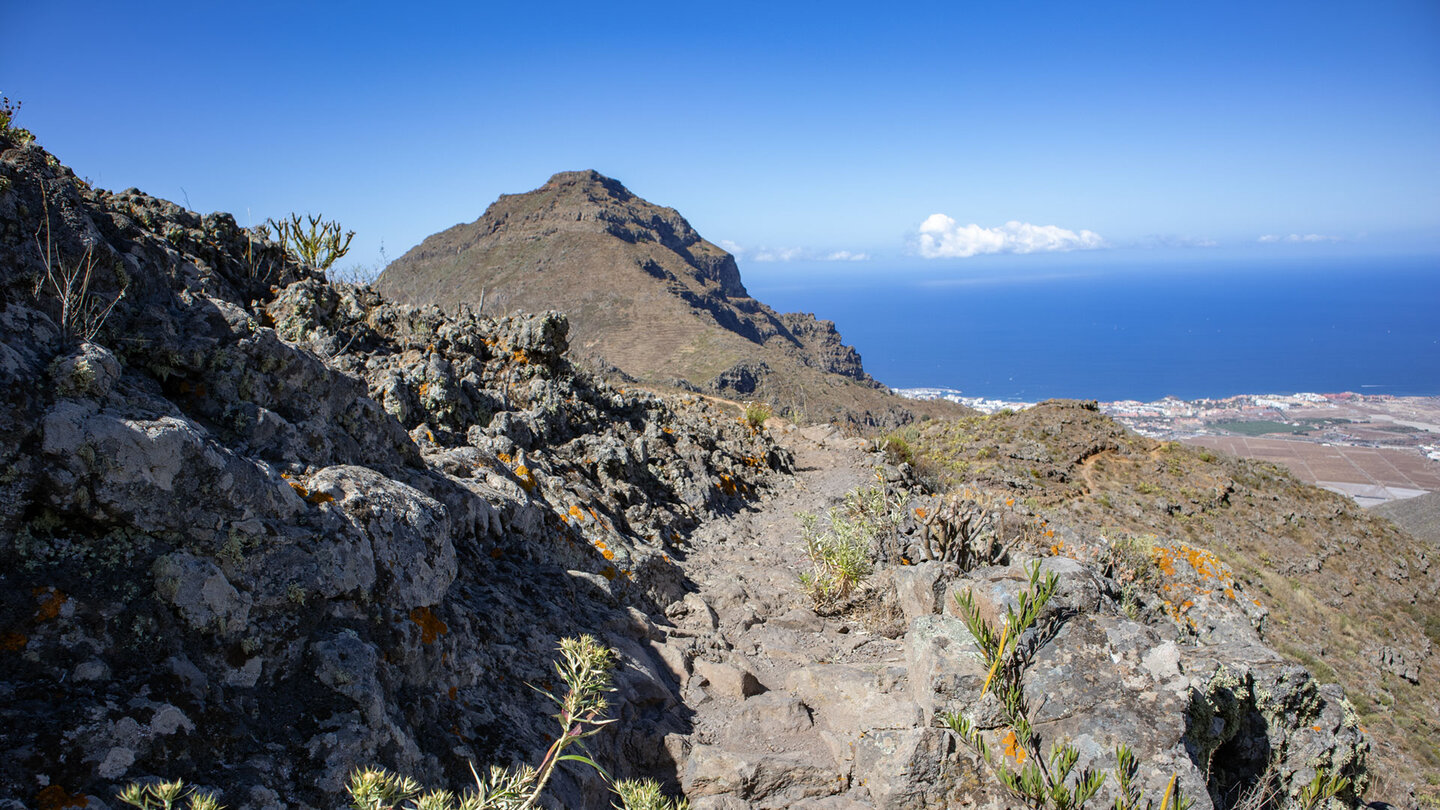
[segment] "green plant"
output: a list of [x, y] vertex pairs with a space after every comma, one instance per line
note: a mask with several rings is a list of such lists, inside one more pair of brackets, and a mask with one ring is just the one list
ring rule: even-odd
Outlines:
[[528, 810], [536, 805], [559, 763], [569, 761], [590, 765], [609, 781], [605, 770], [588, 755], [565, 753], [571, 746], [580, 745], [615, 720], [602, 718], [608, 706], [606, 695], [611, 689], [614, 653], [590, 635], [561, 639], [558, 649], [562, 657], [554, 666], [566, 689], [562, 696], [534, 687], [560, 707], [555, 717], [562, 731], [547, 751], [538, 767], [523, 765], [514, 769], [491, 767], [483, 777], [472, 767], [476, 787], [459, 795], [442, 789], [425, 793], [414, 779], [394, 775], [376, 767], [355, 770], [347, 787], [354, 810], [394, 810], [404, 805], [407, 810]]
[[[997, 630], [981, 614], [970, 591], [955, 596], [964, 621], [989, 669], [981, 691], [982, 698], [994, 687], [1006, 733], [999, 741], [1002, 750], [996, 754], [980, 729], [959, 712], [942, 712], [939, 719], [952, 733], [980, 756], [1002, 785], [1025, 806], [1039, 810], [1080, 810], [1103, 785], [1107, 774], [1087, 768], [1076, 772], [1080, 751], [1071, 744], [1053, 741], [1046, 756], [1039, 756], [1042, 741], [1031, 720], [1022, 685], [1023, 672], [1037, 650], [1057, 628], [1040, 624], [1045, 607], [1059, 585], [1055, 573], [1042, 575], [1039, 560], [1027, 569], [1028, 582], [1018, 595], [1018, 608], [1008, 607], [1001, 627]], [[1124, 744], [1117, 749], [1117, 782], [1120, 788], [1114, 810], [1142, 810], [1143, 793], [1133, 781], [1138, 768], [1132, 752]], [[1161, 810], [1184, 810], [1194, 804], [1181, 796], [1173, 777], [1160, 804]], [[1038, 632], [1026, 636], [1033, 627]]]
[[1298, 798], [1300, 807], [1304, 810], [1329, 807], [1331, 800], [1343, 792], [1349, 787], [1351, 780], [1337, 769], [1324, 766], [1319, 766], [1309, 784], [1301, 788]]
[[891, 433], [882, 440], [880, 449], [884, 452], [887, 461], [893, 465], [908, 464], [914, 465], [916, 461], [916, 453], [914, 448], [906, 437], [898, 433]]
[[689, 804], [686, 799], [670, 799], [663, 794], [658, 783], [653, 780], [622, 780], [614, 784], [615, 793], [621, 798], [622, 804], [615, 806], [621, 810], [689, 810]]
[[21, 106], [21, 102], [13, 101], [7, 96], [0, 95], [0, 138], [21, 146], [31, 143], [34, 139], [34, 135], [29, 130], [13, 126], [13, 121]]
[[800, 514], [802, 543], [812, 566], [812, 572], [800, 574], [801, 586], [810, 596], [817, 607], [829, 606], [848, 597], [872, 572], [870, 553], [871, 538], [859, 524], [832, 510], [829, 530], [819, 529], [819, 517], [813, 514]]
[[178, 779], [170, 782], [160, 782], [147, 785], [132, 782], [116, 797], [122, 802], [143, 810], [172, 810], [181, 806], [181, 799], [185, 800], [184, 806], [190, 810], [224, 810], [212, 795], [186, 788], [183, 781]]
[[355, 231], [342, 232], [342, 228], [337, 221], [324, 221], [321, 215], [307, 215], [302, 219], [301, 215], [292, 213], [288, 219], [277, 220], [271, 219], [259, 227], [262, 234], [268, 237], [272, 228], [284, 251], [297, 262], [326, 271], [347, 252]]
[[768, 403], [750, 401], [744, 404], [743, 411], [743, 419], [752, 430], [758, 430], [762, 428], [767, 420], [774, 414]]

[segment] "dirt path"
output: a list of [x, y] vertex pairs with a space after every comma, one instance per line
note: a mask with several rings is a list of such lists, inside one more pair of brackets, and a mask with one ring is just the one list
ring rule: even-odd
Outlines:
[[[827, 425], [781, 432], [777, 439], [795, 454], [797, 472], [792, 485], [762, 499], [753, 511], [705, 525], [695, 536], [683, 565], [699, 589], [671, 610], [674, 628], [662, 654], [684, 668], [682, 696], [692, 715], [692, 732], [683, 743], [685, 761], [679, 779], [697, 810], [782, 807], [867, 808], [850, 783], [846, 761], [863, 729], [885, 726], [885, 692], [904, 689], [902, 667], [883, 684], [904, 658], [902, 643], [869, 633], [860, 622], [818, 617], [799, 585], [799, 574], [809, 566], [799, 546], [801, 531], [797, 512], [822, 512], [840, 503], [848, 492], [874, 481], [874, 460], [861, 440], [845, 439]], [[915, 721], [902, 706], [894, 724], [902, 727]]]

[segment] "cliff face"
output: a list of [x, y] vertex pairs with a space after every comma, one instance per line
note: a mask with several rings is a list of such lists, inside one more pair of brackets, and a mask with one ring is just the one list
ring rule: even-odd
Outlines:
[[678, 212], [639, 199], [618, 182], [592, 171], [556, 173], [543, 187], [524, 194], [502, 195], [479, 220], [436, 233], [386, 268], [375, 286], [386, 296], [411, 303], [433, 303], [451, 311], [464, 303], [486, 312], [555, 308], [570, 317], [576, 352], [603, 359], [638, 381], [674, 382], [723, 395], [767, 399], [783, 409], [805, 410], [810, 418], [844, 415], [862, 422], [868, 413], [880, 421], [905, 421], [914, 411], [930, 408], [890, 396], [864, 370], [858, 352], [843, 343], [833, 323], [800, 313], [780, 314], [748, 295], [733, 257], [701, 237]]

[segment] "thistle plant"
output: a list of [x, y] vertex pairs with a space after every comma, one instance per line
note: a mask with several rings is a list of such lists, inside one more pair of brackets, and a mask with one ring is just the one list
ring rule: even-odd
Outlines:
[[609, 781], [608, 774], [595, 760], [582, 754], [566, 753], [573, 745], [583, 749], [583, 743], [615, 720], [603, 718], [608, 706], [606, 694], [612, 690], [613, 652], [590, 635], [562, 639], [559, 644], [560, 660], [553, 665], [566, 688], [562, 696], [533, 686], [560, 708], [554, 716], [563, 729], [537, 768], [525, 765], [512, 769], [491, 767], [483, 777], [471, 766], [476, 787], [459, 794], [444, 790], [424, 792], [416, 780], [391, 774], [380, 768], [363, 768], [352, 773], [348, 788], [352, 810], [509, 810], [526, 810], [535, 807], [560, 762], [571, 761], [589, 765]]
[[142, 810], [176, 810], [182, 806], [190, 810], [224, 810], [213, 795], [186, 788], [183, 780], [178, 779], [170, 782], [159, 782], [147, 785], [132, 782], [116, 797], [122, 802]]
[[[1004, 734], [1000, 739], [1001, 752], [994, 752], [982, 732], [970, 719], [957, 712], [940, 713], [941, 722], [959, 739], [978, 754], [1000, 782], [1024, 806], [1041, 810], [1081, 810], [1105, 782], [1107, 774], [1088, 768], [1076, 771], [1080, 751], [1070, 743], [1055, 741], [1043, 756], [1040, 736], [1033, 724], [1023, 691], [1023, 675], [1034, 654], [1053, 628], [1040, 624], [1043, 613], [1059, 582], [1054, 572], [1042, 576], [1038, 559], [1027, 570], [1028, 580], [1018, 597], [1018, 608], [1009, 606], [999, 630], [981, 615], [971, 591], [956, 596], [963, 619], [988, 669], [981, 689], [982, 698], [993, 688], [1001, 708]], [[1134, 755], [1124, 744], [1117, 749], [1119, 795], [1113, 810], [1154, 810], [1133, 780], [1137, 770]], [[1181, 797], [1173, 777], [1159, 810], [1187, 810], [1193, 803]]]
[[12, 101], [9, 97], [0, 95], [0, 139], [22, 146], [31, 143], [34, 139], [34, 135], [29, 130], [14, 126], [13, 122], [15, 117], [22, 105], [20, 101]]
[[614, 806], [619, 810], [689, 810], [689, 802], [684, 799], [670, 799], [663, 794], [657, 781], [648, 780], [625, 780], [615, 783], [614, 788], [622, 803]]

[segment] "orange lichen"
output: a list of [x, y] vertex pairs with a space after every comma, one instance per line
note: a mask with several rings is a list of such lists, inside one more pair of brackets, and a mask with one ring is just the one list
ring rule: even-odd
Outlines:
[[434, 615], [429, 607], [417, 607], [410, 612], [409, 617], [421, 630], [421, 639], [424, 644], [433, 644], [439, 636], [448, 633], [448, 625]]
[[494, 559], [498, 560], [504, 557], [503, 551], [499, 548], [495, 548], [490, 550], [490, 556]]
[[927, 511], [921, 507], [917, 507], [913, 510], [916, 517], [923, 520], [927, 517]]
[[1010, 496], [1005, 502], [1006, 507], [1013, 507], [1015, 502], [1014, 498]]
[[497, 459], [506, 464], [510, 464], [512, 461], [512, 457], [506, 453], [502, 452], [497, 454]]
[[17, 632], [8, 632], [0, 636], [0, 650], [11, 652], [16, 652], [24, 649], [28, 643], [28, 638], [25, 634]]
[[49, 588], [35, 588], [32, 592], [35, 596], [40, 597], [40, 603], [35, 614], [35, 621], [41, 622], [55, 619], [59, 616], [61, 609], [68, 599], [67, 595], [58, 589], [51, 587]]
[[291, 488], [295, 491], [297, 495], [303, 499], [308, 498], [309, 494], [309, 490], [303, 485], [297, 481], [291, 480], [287, 480], [287, 482]]
[[83, 808], [88, 806], [89, 801], [86, 796], [78, 794], [71, 794], [60, 785], [51, 785], [40, 790], [35, 797], [35, 805], [40, 810], [65, 810], [65, 808]]
[[310, 493], [306, 499], [310, 504], [318, 505], [328, 503], [333, 503], [335, 500], [334, 496], [328, 493], [316, 490]]
[[450, 700], [456, 700], [458, 693], [458, 688], [452, 685], [448, 690], [447, 694]]
[[580, 509], [578, 505], [572, 505], [568, 512], [569, 516], [574, 517], [579, 522], [584, 522], [584, 512]]
[[423, 398], [426, 396], [430, 388], [430, 382], [422, 382], [419, 387], [419, 396]]
[[605, 559], [610, 560], [614, 560], [615, 556], [614, 552], [607, 548], [602, 550], [602, 555]]
[[515, 468], [514, 472], [524, 490], [528, 492], [534, 489], [538, 483], [533, 474], [526, 465], [520, 465]]
[[1017, 764], [1023, 763], [1027, 755], [1025, 749], [1021, 746], [1018, 738], [1014, 731], [1010, 730], [1002, 741], [1004, 754], [1016, 760]]
[[608, 580], [613, 580], [617, 575], [616, 569], [612, 566], [605, 566], [599, 573]]

